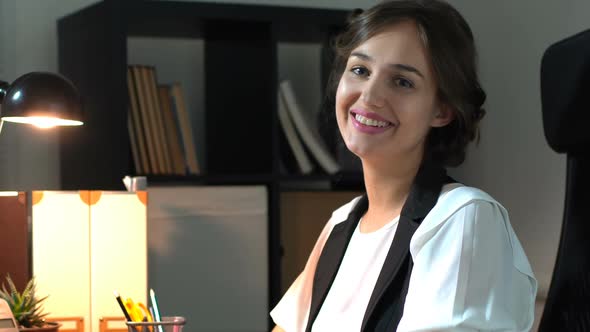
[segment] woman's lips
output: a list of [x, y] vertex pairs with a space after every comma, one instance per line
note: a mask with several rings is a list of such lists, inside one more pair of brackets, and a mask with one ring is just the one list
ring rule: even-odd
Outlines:
[[363, 133], [370, 134], [378, 134], [383, 132], [393, 127], [393, 124], [387, 120], [376, 113], [368, 112], [361, 110], [350, 110], [350, 116], [353, 126], [358, 130]]
[[353, 116], [356, 114], [358, 114], [367, 118], [375, 120], [389, 123], [390, 121], [386, 119], [378, 114], [373, 112], [369, 112], [361, 109], [353, 109], [349, 112], [353, 114]]

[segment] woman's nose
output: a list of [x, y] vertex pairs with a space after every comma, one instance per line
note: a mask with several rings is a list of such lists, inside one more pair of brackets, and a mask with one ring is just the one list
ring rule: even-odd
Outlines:
[[363, 84], [361, 95], [361, 99], [365, 105], [372, 107], [379, 108], [385, 106], [385, 102], [384, 89], [383, 84], [378, 81], [375, 77], [374, 77], [369, 80], [365, 81], [364, 86]]

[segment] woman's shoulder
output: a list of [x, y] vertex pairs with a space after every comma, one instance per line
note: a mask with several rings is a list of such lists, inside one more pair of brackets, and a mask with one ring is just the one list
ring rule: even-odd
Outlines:
[[[486, 211], [492, 211], [503, 219], [508, 219], [508, 212], [503, 205], [488, 193], [481, 189], [457, 183], [452, 183], [444, 186], [435, 205], [426, 217], [423, 222], [427, 224], [438, 223], [449, 219], [459, 211], [469, 209], [486, 210], [481, 213], [486, 213]], [[482, 209], [482, 207], [491, 207], [489, 208]]]
[[[443, 186], [437, 202], [425, 220], [432, 219], [433, 215], [438, 215], [438, 219], [442, 218], [441, 214], [452, 214], [462, 207], [471, 203], [480, 202], [487, 202], [497, 206], [505, 211], [504, 207], [490, 195], [484, 191], [480, 189], [463, 185], [459, 183], [450, 183]], [[333, 224], [337, 224], [346, 220], [349, 214], [363, 195], [355, 197], [332, 212], [330, 220]]]
[[[469, 218], [460, 222], [476, 222], [476, 219], [497, 223], [498, 229], [506, 229], [509, 219], [506, 209], [495, 199], [491, 195], [480, 189], [459, 184], [454, 183], [444, 185], [438, 200], [435, 205], [421, 223], [411, 240], [414, 247], [419, 247], [433, 237], [441, 235], [439, 231], [445, 228], [445, 225], [456, 222], [458, 218], [462, 218], [466, 216], [477, 216], [477, 218]], [[452, 233], [451, 236], [460, 236], [462, 235]]]
[[334, 225], [342, 222], [346, 220], [347, 220], [348, 216], [356, 204], [360, 199], [362, 195], [354, 197], [352, 200], [341, 206], [332, 212], [332, 215], [328, 223], [332, 223]]
[[481, 189], [464, 185], [459, 183], [450, 183], [443, 186], [438, 200], [433, 210], [442, 208], [451, 209], [457, 209], [467, 204], [479, 201], [487, 202], [499, 206], [503, 209], [502, 205], [489, 194]]
[[[516, 327], [511, 330], [526, 331], [532, 320], [537, 283], [534, 274], [523, 249], [512, 227], [506, 210], [492, 196], [480, 189], [455, 184], [445, 186], [435, 206], [419, 225], [410, 242], [410, 251], [414, 264], [408, 294], [406, 305], [415, 307], [410, 312], [422, 312], [425, 298], [435, 299], [425, 303], [437, 303], [432, 308], [449, 315], [433, 315], [441, 318], [440, 322], [449, 323], [448, 317], [453, 317], [453, 322], [461, 326], [475, 323], [481, 326], [489, 326], [491, 317], [493, 322], [506, 321]], [[419, 315], [413, 316], [407, 315], [406, 319], [419, 319]], [[412, 289], [412, 284], [421, 286]]]

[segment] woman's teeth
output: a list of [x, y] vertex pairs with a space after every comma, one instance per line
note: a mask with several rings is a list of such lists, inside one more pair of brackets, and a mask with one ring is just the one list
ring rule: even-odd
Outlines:
[[388, 122], [380, 121], [372, 119], [367, 118], [359, 114], [355, 114], [355, 119], [359, 122], [363, 124], [368, 126], [379, 127], [385, 127], [389, 125], [390, 123]]

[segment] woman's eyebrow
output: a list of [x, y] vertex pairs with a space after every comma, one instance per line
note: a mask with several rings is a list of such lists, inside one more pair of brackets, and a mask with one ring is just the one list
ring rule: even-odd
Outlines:
[[[416, 68], [412, 66], [404, 64], [400, 64], [394, 63], [396, 64], [390, 64], [389, 66], [399, 70], [410, 72], [414, 73], [424, 79], [424, 75]], [[356, 51], [357, 52], [353, 52], [349, 55], [352, 57], [356, 57], [369, 62], [374, 62], [374, 59], [370, 56], [364, 53]]]
[[404, 71], [406, 71], [414, 73], [424, 79], [424, 77], [422, 73], [416, 68], [412, 66], [403, 64], [391, 64], [390, 66], [398, 69]]

